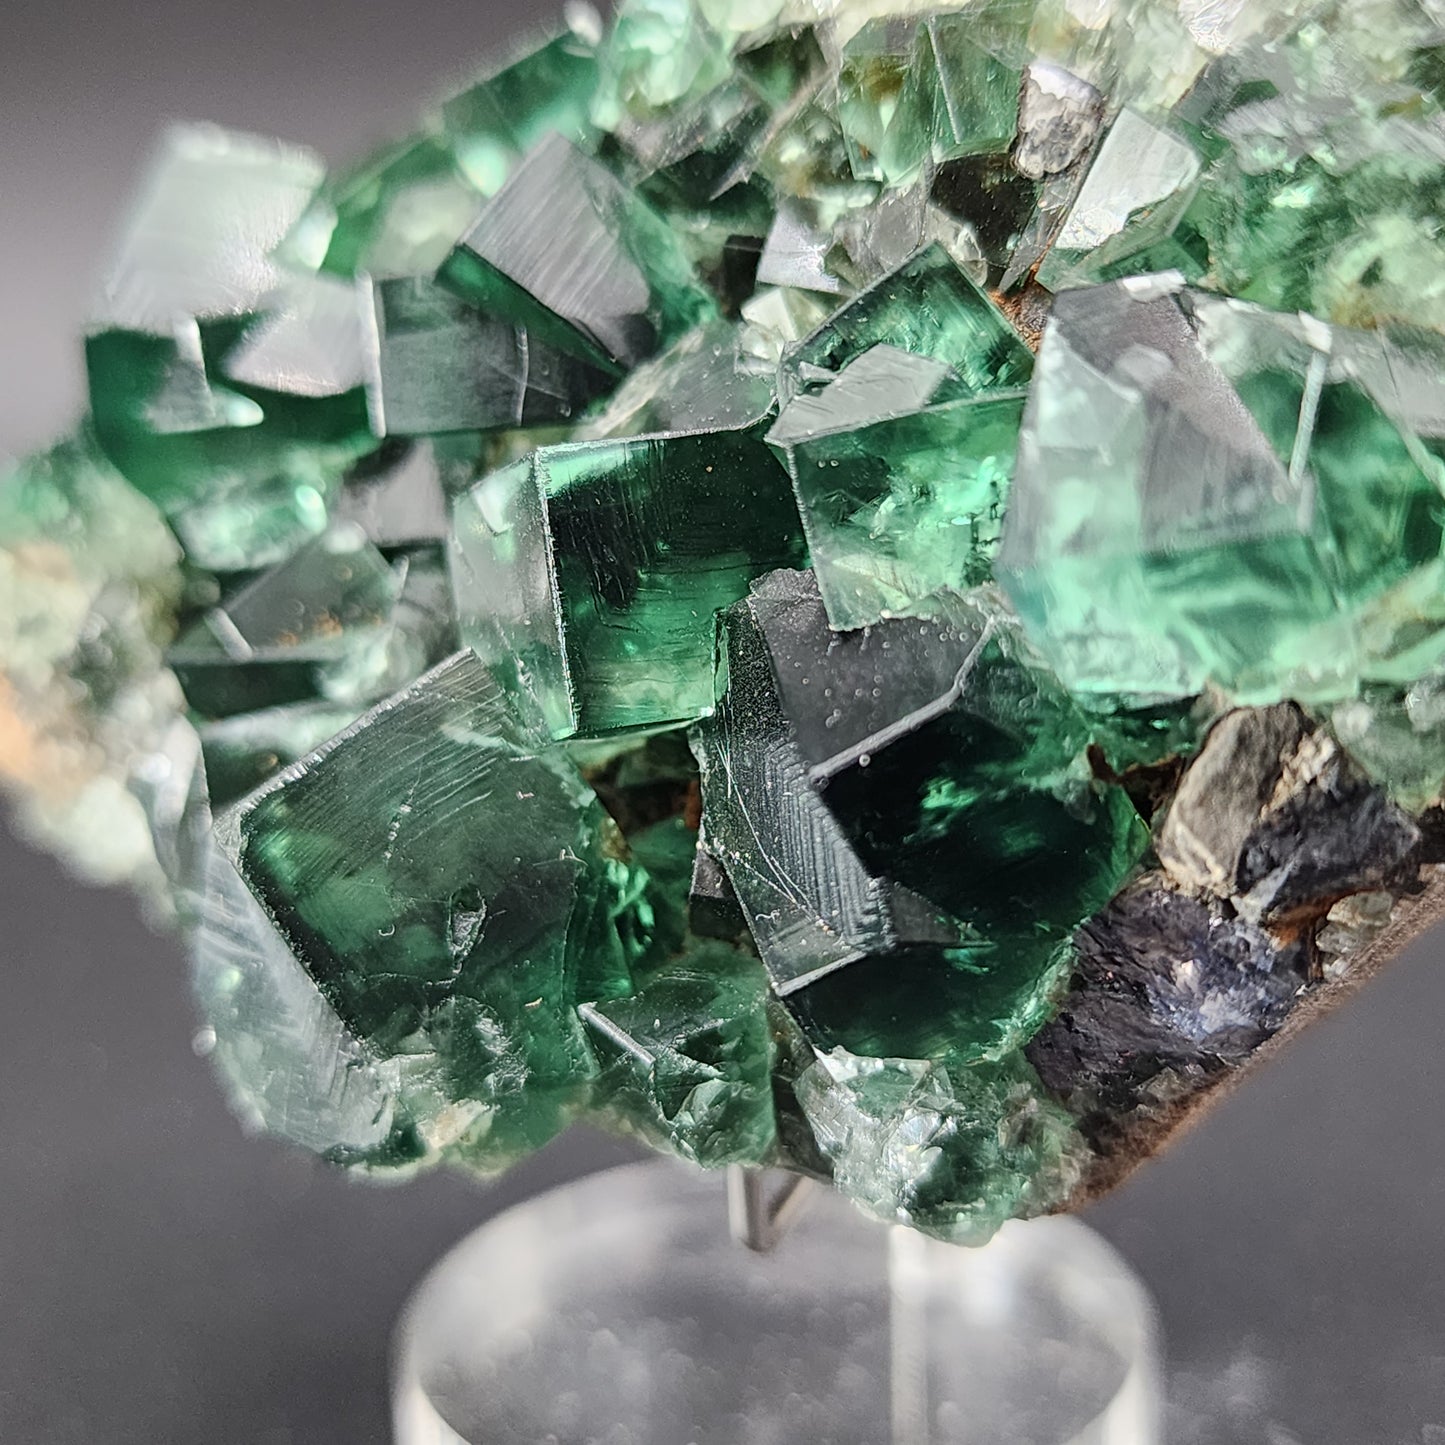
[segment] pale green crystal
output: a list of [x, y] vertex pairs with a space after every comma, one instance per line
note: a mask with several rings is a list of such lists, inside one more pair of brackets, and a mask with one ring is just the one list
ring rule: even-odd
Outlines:
[[[999, 567], [1001, 579], [1038, 645], [1070, 687], [1086, 692], [1185, 697], [1213, 681], [1245, 697], [1340, 697], [1411, 639], [1407, 622], [1412, 568], [1430, 575], [1440, 550], [1438, 465], [1391, 415], [1407, 415], [1381, 338], [1181, 289], [1168, 277], [1069, 292], [1056, 302], [1029, 402]], [[1397, 605], [1390, 586], [1398, 583], [1403, 613], [1380, 638], [1372, 635], [1372, 617]]]
[[820, 392], [798, 396], [786, 407], [767, 437], [792, 474], [820, 590], [833, 626], [845, 630], [926, 609], [935, 593], [964, 590], [987, 580], [998, 543], [1024, 400], [1022, 391], [1003, 391], [976, 397], [950, 395], [962, 388], [946, 364], [879, 345], [848, 365]]
[[907, 1225], [953, 1243], [976, 1244], [987, 1240], [1007, 1218], [1044, 1212], [1073, 1189], [1087, 1158], [1085, 1146], [1067, 1114], [1045, 1094], [1029, 1066], [1016, 1055], [1000, 1063], [968, 1066], [938, 1062], [857, 1058], [840, 1050], [822, 1057], [797, 1080], [798, 1099], [841, 1188], [867, 1212], [886, 1223]]
[[161, 137], [108, 273], [92, 321], [101, 326], [165, 336], [180, 318], [211, 319], [249, 315], [280, 278], [270, 254], [298, 218], [323, 175], [321, 163], [311, 152], [213, 126], [176, 124]]
[[991, 300], [940, 246], [933, 244], [847, 304], [788, 352], [780, 375], [785, 400], [824, 381], [878, 343], [945, 362], [953, 368], [964, 395], [1026, 383], [1033, 365], [1029, 351]]

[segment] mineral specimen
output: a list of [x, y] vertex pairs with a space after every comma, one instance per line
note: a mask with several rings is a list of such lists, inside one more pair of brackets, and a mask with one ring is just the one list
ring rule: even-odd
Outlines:
[[91, 408], [73, 438], [0, 480], [0, 771], [26, 827], [92, 877], [131, 880], [187, 932], [207, 1040], [228, 1096], [246, 1121], [360, 1169], [502, 1168], [583, 1113], [700, 1165], [777, 1165], [827, 1179], [877, 1217], [973, 1243], [1012, 1217], [1069, 1208], [1112, 1186], [1205, 1102], [1445, 909], [1445, 266], [1438, 222], [1445, 189], [1445, 19], [1414, 0], [1183, 1], [623, 0], [607, 28], [589, 12], [440, 104], [413, 135], [332, 175], [298, 148], [192, 125], [166, 132], [98, 298], [85, 344]]

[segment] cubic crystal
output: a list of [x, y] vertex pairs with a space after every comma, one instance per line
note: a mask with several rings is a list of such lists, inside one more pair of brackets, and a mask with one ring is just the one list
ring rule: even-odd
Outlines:
[[582, 1097], [596, 1067], [573, 1009], [578, 1000], [605, 998], [627, 989], [628, 969], [617, 927], [633, 884], [626, 866], [608, 856], [603, 817], [582, 782], [527, 752], [504, 695], [470, 653], [449, 660], [306, 761], [246, 800], [222, 820], [221, 835], [242, 876], [338, 1017], [376, 1057], [392, 1059], [431, 1054], [446, 1098], [478, 1104], [489, 1133], [472, 1138], [468, 1156], [479, 1163], [492, 1148], [490, 1114], [506, 1115], [494, 1142], [511, 1144], [519, 1131], [534, 1143], [560, 1125], [562, 1100]]
[[768, 434], [768, 442], [785, 458], [793, 481], [817, 579], [832, 626], [846, 630], [926, 610], [935, 593], [964, 590], [988, 580], [999, 540], [1024, 403], [1023, 391], [1003, 391], [979, 397], [949, 396], [962, 388], [953, 370], [941, 362], [879, 345], [849, 364], [822, 391], [793, 398]]
[[742, 594], [754, 576], [801, 559], [802, 533], [786, 475], [761, 443], [740, 432], [682, 434], [541, 448], [528, 459], [487, 477], [458, 503], [451, 558], [462, 636], [486, 662], [505, 671], [511, 686], [535, 703], [552, 737], [593, 736], [626, 729], [688, 722], [711, 708], [712, 615]]

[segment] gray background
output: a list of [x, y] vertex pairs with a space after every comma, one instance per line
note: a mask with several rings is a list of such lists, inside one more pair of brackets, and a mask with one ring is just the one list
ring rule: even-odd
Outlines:
[[[445, 1176], [384, 1190], [336, 1176], [278, 1145], [241, 1136], [189, 1046], [194, 1024], [178, 947], [147, 931], [127, 897], [78, 888], [53, 863], [0, 832], [0, 1442], [206, 1442], [293, 1445], [384, 1440], [387, 1330], [408, 1288], [433, 1257], [489, 1213], [529, 1191], [623, 1152], [593, 1136], [573, 1135], [492, 1188]], [[1445, 1254], [1439, 1238], [1445, 1169], [1442, 944], [1429, 939], [1092, 1216], [1155, 1290], [1168, 1337], [1174, 1445], [1445, 1445]], [[0, 454], [37, 445], [67, 423], [80, 403], [79, 334], [90, 288], [148, 141], [165, 117], [201, 118], [282, 135], [340, 160], [405, 127], [417, 106], [494, 45], [551, 12], [476, 0], [413, 0], [409, 3], [151, 0], [142, 5], [7, 0], [0, 28]]]

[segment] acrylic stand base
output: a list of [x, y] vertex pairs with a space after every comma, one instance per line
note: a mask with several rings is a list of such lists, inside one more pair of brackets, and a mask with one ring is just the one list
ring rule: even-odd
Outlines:
[[392, 1410], [399, 1445], [912, 1445], [1158, 1445], [1158, 1371], [1153, 1313], [1145, 1292], [1110, 1247], [1089, 1229], [1066, 1218], [1011, 1225], [983, 1249], [955, 1248], [870, 1224], [831, 1190], [817, 1189], [804, 1214], [771, 1254], [754, 1254], [730, 1240], [723, 1180], [659, 1161], [608, 1171], [545, 1194], [489, 1221], [444, 1257], [417, 1289], [398, 1327]]

